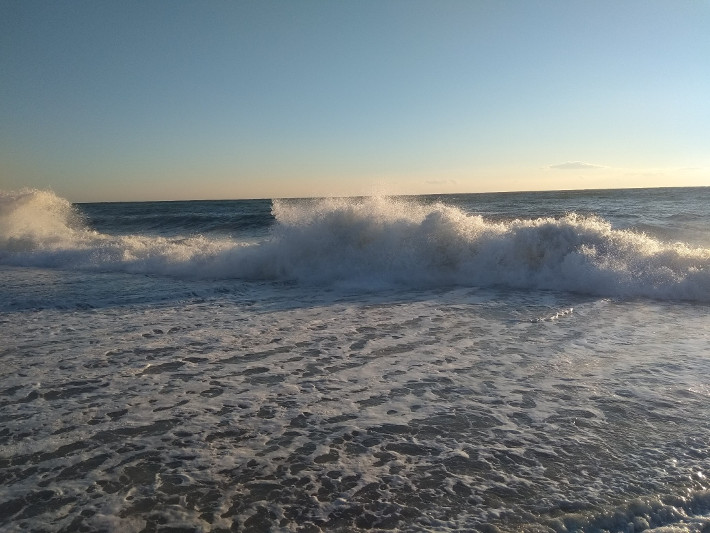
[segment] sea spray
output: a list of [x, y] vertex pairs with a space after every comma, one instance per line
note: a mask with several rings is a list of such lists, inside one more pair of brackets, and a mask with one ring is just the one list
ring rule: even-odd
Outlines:
[[273, 200], [274, 223], [269, 233], [261, 240], [243, 240], [219, 235], [197, 234], [167, 237], [145, 234], [116, 235], [100, 233], [90, 228], [73, 205], [50, 192], [25, 190], [18, 193], [3, 193], [0, 205], [0, 263], [10, 265], [125, 272], [195, 279], [232, 279], [281, 281], [369, 288], [392, 286], [416, 287], [463, 286], [558, 290], [608, 296], [710, 301], [710, 248], [661, 241], [630, 229], [614, 229], [609, 221], [597, 216], [569, 213], [563, 216], [531, 219], [513, 218], [495, 221], [442, 202], [422, 203], [413, 198], [382, 198]]
[[15, 192], [0, 191], [0, 251], [14, 251], [52, 249], [75, 246], [85, 229], [83, 218], [78, 210], [67, 200], [58, 196], [51, 192], [31, 189], [25, 189]]
[[340, 281], [385, 281], [402, 285], [423, 285], [506, 286], [516, 288], [566, 290], [595, 294], [707, 300], [710, 296], [708, 281], [710, 249], [690, 247], [681, 243], [667, 244], [629, 230], [614, 230], [609, 222], [595, 216], [580, 216], [573, 213], [560, 218], [516, 219], [505, 222], [490, 222], [480, 216], [467, 214], [460, 209], [442, 204], [424, 205], [395, 200], [365, 198], [357, 200], [330, 200], [307, 203], [305, 210], [299, 202], [275, 202], [274, 212], [278, 221], [275, 237], [267, 246], [278, 246], [283, 254], [280, 259], [291, 262], [282, 271], [300, 280], [333, 282]]

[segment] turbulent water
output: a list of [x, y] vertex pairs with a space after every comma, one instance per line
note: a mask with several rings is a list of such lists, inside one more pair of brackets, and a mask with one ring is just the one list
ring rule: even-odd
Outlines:
[[710, 188], [337, 199], [72, 204], [48, 191], [0, 192], [0, 528], [4, 531], [659, 531], [702, 531], [710, 527], [710, 265]]

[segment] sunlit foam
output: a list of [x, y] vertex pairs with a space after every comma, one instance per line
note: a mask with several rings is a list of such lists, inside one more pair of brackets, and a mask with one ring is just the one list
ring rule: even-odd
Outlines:
[[276, 223], [268, 237], [258, 243], [206, 236], [171, 238], [142, 235], [114, 236], [92, 232], [69, 202], [47, 191], [28, 190], [0, 195], [0, 263], [12, 265], [119, 271], [190, 278], [236, 278], [250, 280], [294, 280], [302, 283], [356, 286], [366, 288], [398, 285], [409, 286], [499, 286], [515, 288], [561, 290], [611, 296], [710, 301], [710, 249], [664, 243], [640, 233], [615, 229], [603, 218], [570, 214], [560, 218], [520, 219], [496, 223], [452, 206], [380, 197], [353, 199], [283, 200], [272, 202]]

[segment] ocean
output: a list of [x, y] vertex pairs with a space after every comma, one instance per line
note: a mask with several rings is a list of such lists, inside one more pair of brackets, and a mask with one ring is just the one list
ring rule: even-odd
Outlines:
[[363, 198], [73, 204], [49, 191], [0, 192], [0, 530], [10, 532], [366, 531], [437, 532], [707, 531], [710, 527], [710, 188], [647, 189]]

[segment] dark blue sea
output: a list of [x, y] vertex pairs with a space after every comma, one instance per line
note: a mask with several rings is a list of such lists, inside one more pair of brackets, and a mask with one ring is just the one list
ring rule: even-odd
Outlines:
[[710, 531], [710, 188], [647, 189], [394, 197], [74, 204], [46, 190], [0, 191], [0, 531], [90, 532], [287, 531], [675, 532]]

